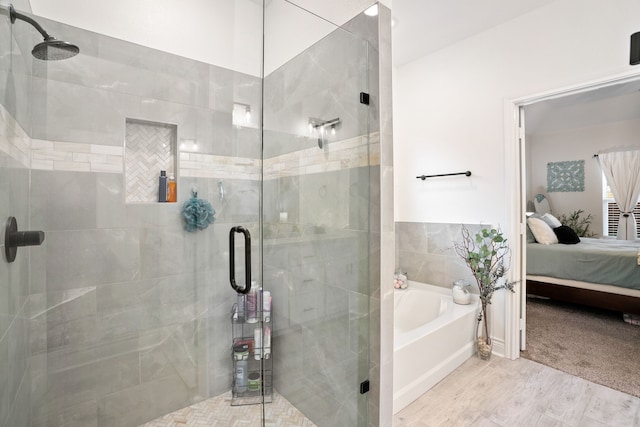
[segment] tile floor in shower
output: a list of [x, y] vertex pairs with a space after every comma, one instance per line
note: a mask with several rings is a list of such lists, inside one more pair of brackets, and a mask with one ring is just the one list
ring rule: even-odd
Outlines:
[[[224, 427], [235, 426], [250, 427], [261, 426], [262, 411], [259, 405], [231, 406], [231, 391], [218, 396], [179, 410], [156, 419], [140, 426], [141, 427]], [[272, 403], [265, 404], [265, 426], [275, 426], [317, 427], [281, 395], [274, 391]]]

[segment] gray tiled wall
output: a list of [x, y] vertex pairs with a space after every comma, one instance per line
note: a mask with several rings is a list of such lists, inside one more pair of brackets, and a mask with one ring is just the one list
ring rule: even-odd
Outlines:
[[317, 145], [317, 138], [312, 138], [308, 129], [309, 117], [325, 120], [340, 118], [341, 124], [337, 127], [335, 137], [329, 133], [325, 137], [328, 141], [343, 140], [366, 134], [368, 130], [367, 109], [362, 107], [359, 101], [359, 92], [367, 92], [369, 87], [367, 68], [367, 43], [363, 39], [356, 37], [342, 29], [336, 29], [326, 37], [285, 64], [264, 79], [265, 109], [264, 126], [266, 131], [278, 133], [278, 137], [272, 139], [269, 145], [265, 145], [265, 158]]
[[[410, 280], [421, 282], [442, 287], [450, 288], [454, 280], [464, 279], [474, 283], [468, 268], [463, 261], [454, 251], [454, 243], [461, 240], [461, 224], [431, 223], [403, 222], [396, 222], [396, 267], [406, 272]], [[473, 234], [480, 229], [480, 225], [465, 225]]]
[[[182, 228], [178, 204], [124, 204], [122, 176], [79, 172], [32, 171], [34, 223], [47, 230], [47, 243], [37, 255], [34, 265], [41, 266], [46, 287], [32, 294], [32, 349], [34, 359], [43, 359], [43, 363], [35, 365], [33, 381], [37, 391], [34, 397], [34, 425], [62, 425], [59, 420], [79, 418], [94, 426], [132, 426], [229, 389], [231, 381], [231, 370], [228, 352], [230, 337], [228, 314], [235, 297], [228, 284], [227, 236], [229, 227], [237, 223], [234, 206], [244, 206], [237, 216], [257, 234], [258, 206], [256, 197], [252, 219], [247, 210], [245, 195], [259, 192], [258, 182], [227, 180], [225, 201], [217, 199], [217, 181], [203, 178], [182, 178], [180, 186], [198, 185], [200, 196], [211, 200], [218, 213], [215, 225], [197, 233], [186, 233]], [[83, 182], [77, 189], [69, 188], [64, 197], [45, 197], [55, 192], [61, 182]], [[107, 195], [100, 188], [110, 189]]]
[[[69, 26], [42, 18], [38, 19], [53, 34], [81, 45], [81, 55], [66, 61], [37, 62], [34, 66], [34, 109], [32, 114], [33, 138], [72, 142], [122, 146], [125, 117], [178, 125], [178, 144], [184, 139], [198, 142], [198, 152], [202, 153], [260, 158], [260, 151], [255, 142], [261, 114], [261, 79], [256, 77], [181, 57]], [[241, 102], [251, 106], [253, 120], [245, 127], [230, 126], [233, 102]], [[246, 144], [236, 144], [243, 139]]]
[[[2, 253], [0, 261], [0, 426], [28, 425], [29, 419], [30, 384], [29, 373], [29, 253], [32, 251], [28, 248], [20, 248], [14, 262], [10, 264], [5, 261], [4, 237], [0, 246]], [[10, 168], [0, 167], [0, 196], [4, 200], [0, 209], [3, 228], [8, 216], [15, 216], [21, 229], [28, 229], [28, 170], [24, 168]]]
[[[10, 264], [6, 262], [4, 241], [4, 226], [9, 216], [15, 216], [20, 230], [30, 230], [28, 201], [29, 183], [29, 171], [19, 156], [15, 156], [8, 150], [0, 150], [0, 223], [3, 229], [0, 233], [0, 332], [0, 427], [28, 426], [30, 422], [30, 404], [31, 396], [29, 334], [29, 295], [30, 279], [29, 272], [31, 248], [20, 248], [14, 262]], [[0, 128], [0, 146], [9, 148], [15, 125], [28, 130], [28, 115], [31, 101], [29, 96], [31, 56], [30, 49], [31, 37], [26, 28], [14, 28], [7, 18], [0, 20], [0, 70], [0, 99], [4, 113], [11, 117], [2, 117]], [[26, 56], [21, 52], [27, 52]]]
[[2, 36], [0, 47], [3, 59], [0, 64], [0, 101], [7, 111], [24, 130], [29, 131], [29, 116], [31, 107], [30, 88], [32, 81], [32, 75], [31, 70], [34, 60], [30, 53], [36, 39], [29, 26], [11, 25], [9, 19], [5, 18], [0, 25], [0, 32]]
[[[371, 199], [370, 180], [374, 179], [377, 166], [351, 167], [344, 165], [338, 170], [279, 177], [264, 181], [264, 286], [272, 291], [274, 302], [274, 378], [275, 389], [319, 426], [366, 426], [367, 395], [359, 395], [359, 383], [368, 378], [369, 351], [370, 247]], [[338, 29], [265, 78], [265, 115], [264, 156], [268, 158], [303, 149], [328, 156], [337, 145], [331, 142], [368, 134], [370, 108], [359, 103], [359, 92], [369, 92], [368, 57], [369, 47], [363, 39]], [[317, 145], [317, 140], [306, 131], [309, 117], [325, 119], [340, 117], [342, 124], [321, 150]], [[280, 223], [280, 212], [287, 212], [287, 220]]]
[[[178, 177], [178, 204], [125, 204], [123, 173], [96, 173], [59, 170], [32, 170], [31, 175], [31, 222], [47, 233], [46, 244], [33, 256], [31, 306], [32, 426], [134, 426], [231, 388], [229, 311], [235, 295], [228, 285], [228, 228], [241, 223], [258, 233], [260, 182], [233, 178], [224, 180], [225, 198], [219, 199], [218, 178]], [[34, 64], [32, 138], [82, 144], [123, 145], [126, 118], [176, 124], [178, 139], [198, 142], [198, 153], [260, 158], [260, 118], [261, 79], [164, 53], [43, 19], [41, 24], [60, 37], [80, 44], [82, 54], [70, 60]], [[179, 209], [196, 185], [199, 197], [209, 200], [217, 212], [215, 225], [192, 234], [183, 230]], [[231, 111], [234, 101], [252, 104], [253, 127], [233, 127]]]

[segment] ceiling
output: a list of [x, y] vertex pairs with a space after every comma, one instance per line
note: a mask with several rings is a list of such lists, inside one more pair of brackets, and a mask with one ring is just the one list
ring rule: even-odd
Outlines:
[[525, 130], [528, 135], [556, 132], [571, 129], [582, 128], [616, 122], [640, 119], [640, 80], [617, 84], [534, 103], [525, 107]]
[[556, 0], [397, 0], [393, 0], [393, 14], [394, 23], [393, 36], [394, 66], [400, 66], [454, 43], [484, 31], [551, 3]]

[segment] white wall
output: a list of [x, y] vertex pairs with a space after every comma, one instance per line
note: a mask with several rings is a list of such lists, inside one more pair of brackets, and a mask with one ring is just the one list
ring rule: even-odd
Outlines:
[[[506, 176], [504, 121], [505, 100], [528, 96], [632, 71], [629, 65], [629, 36], [640, 29], [640, 3], [636, 0], [560, 0], [396, 69], [394, 81], [394, 129], [395, 213], [397, 221], [456, 223], [484, 223], [499, 224], [507, 230], [507, 183], [515, 177]], [[505, 337], [503, 295], [499, 295], [493, 305], [495, 325], [494, 334], [499, 340]], [[416, 175], [465, 171], [472, 170], [472, 177], [439, 178], [423, 182], [416, 179]]]
[[[509, 22], [396, 69], [394, 85], [394, 122], [396, 221], [434, 222], [505, 223], [505, 181], [509, 179], [504, 173], [504, 101], [572, 85], [628, 71], [629, 35], [640, 29], [637, 17], [640, 12], [640, 3], [636, 0], [617, 0], [605, 3], [598, 0], [560, 0]], [[420, 181], [414, 177], [423, 174], [456, 172], [469, 169], [473, 174], [471, 178], [457, 177]]]
[[261, 1], [249, 0], [193, 0], [187, 1], [163, 0], [111, 0], [107, 2], [96, 0], [30, 0], [34, 14], [77, 27], [193, 59], [257, 76], [261, 76], [262, 48], [262, 10]]
[[[594, 217], [590, 229], [601, 237], [603, 220], [602, 211], [602, 176], [597, 160], [592, 157], [596, 153], [626, 146], [637, 146], [640, 142], [640, 120], [631, 120], [573, 129], [543, 134], [534, 134], [526, 140], [530, 148], [531, 171], [527, 197], [530, 201], [538, 192], [546, 194], [553, 212], [557, 216], [561, 214], [568, 214], [578, 209], [585, 210], [584, 216], [589, 213]], [[569, 160], [585, 160], [585, 192], [546, 192], [546, 185], [547, 163]]]

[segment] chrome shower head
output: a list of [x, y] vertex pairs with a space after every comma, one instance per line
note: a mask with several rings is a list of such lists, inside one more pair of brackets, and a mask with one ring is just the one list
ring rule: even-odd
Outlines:
[[9, 13], [12, 25], [18, 19], [26, 22], [30, 24], [41, 34], [44, 39], [44, 41], [36, 45], [32, 50], [32, 55], [36, 58], [42, 60], [59, 60], [71, 58], [79, 53], [79, 48], [72, 44], [64, 41], [58, 40], [48, 34], [36, 21], [29, 17], [16, 11], [11, 3], [9, 6]]

